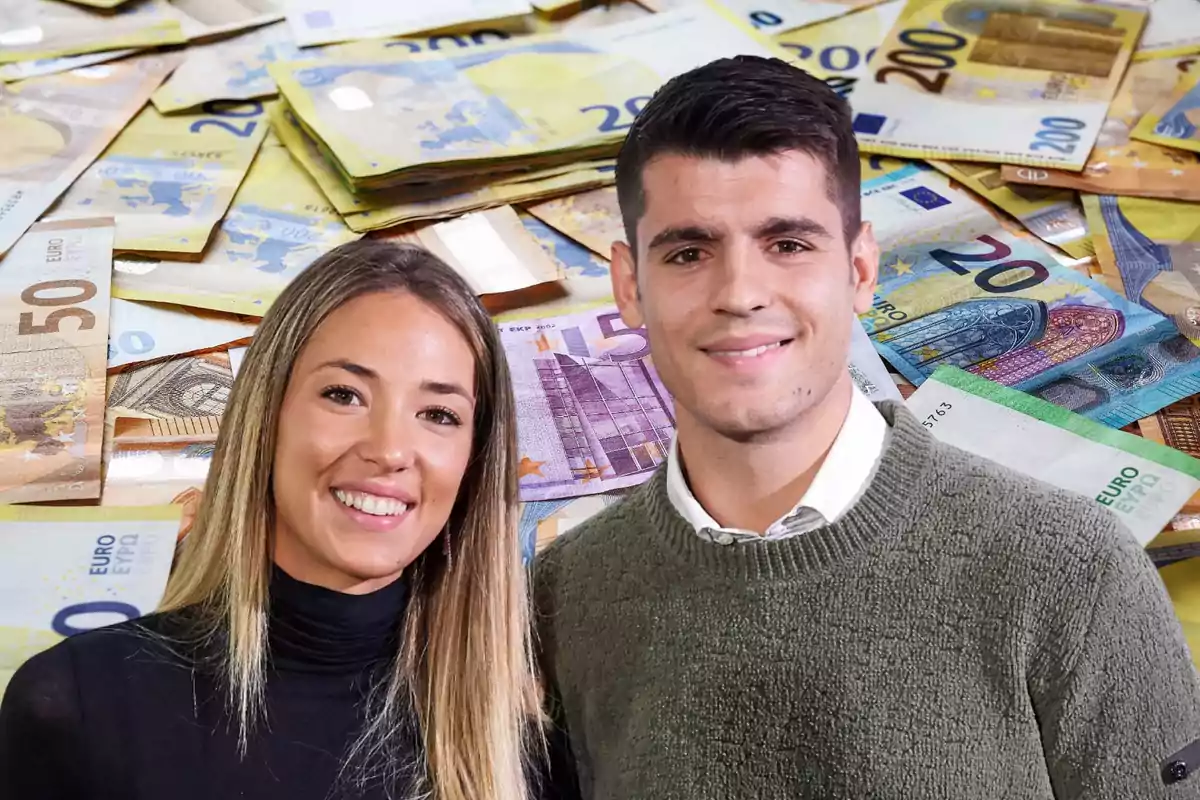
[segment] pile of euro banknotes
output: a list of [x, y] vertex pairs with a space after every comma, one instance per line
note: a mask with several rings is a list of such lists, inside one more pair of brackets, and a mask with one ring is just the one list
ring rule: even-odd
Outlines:
[[849, 100], [862, 156], [862, 203], [883, 250], [875, 304], [854, 323], [849, 372], [870, 398], [903, 400], [934, 436], [1090, 498], [1117, 514], [1159, 563], [1196, 651], [1200, 645], [1200, 320], [1200, 0], [440, 0], [434, 3], [301, 0], [0, 0], [0, 610], [0, 689], [20, 661], [69, 634], [152, 611], [163, 592], [176, 543], [190, 531], [234, 379], [259, 320], [289, 281], [325, 251], [365, 236], [417, 243], [437, 253], [466, 279], [494, 315], [510, 361], [519, 413], [521, 526], [527, 556], [620, 498], [664, 463], [674, 435], [674, 403], [655, 370], [645, 331], [627, 329], [615, 311], [609, 280], [610, 243], [624, 238], [613, 185], [613, 160], [632, 121], [666, 79], [716, 58], [741, 54], [781, 57], [813, 73]]

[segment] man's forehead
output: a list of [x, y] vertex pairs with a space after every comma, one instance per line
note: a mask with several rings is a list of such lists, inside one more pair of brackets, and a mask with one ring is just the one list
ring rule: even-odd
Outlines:
[[725, 160], [717, 158], [674, 153], [660, 155], [648, 162], [643, 172], [644, 213], [641, 221], [656, 226], [686, 222], [713, 226], [754, 225], [764, 218], [801, 214], [812, 217], [841, 216], [832, 195], [828, 172], [819, 159], [802, 151], [786, 151], [781, 153]]

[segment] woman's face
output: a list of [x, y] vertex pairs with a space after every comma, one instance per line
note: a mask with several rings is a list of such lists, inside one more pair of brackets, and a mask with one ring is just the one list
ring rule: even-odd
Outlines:
[[294, 365], [282, 405], [274, 462], [273, 487], [276, 507], [275, 562], [295, 579], [350, 593], [365, 593], [390, 583], [437, 538], [450, 514], [472, 451], [472, 423], [474, 407], [474, 358], [465, 337], [433, 307], [405, 292], [364, 294], [340, 307], [319, 326]]

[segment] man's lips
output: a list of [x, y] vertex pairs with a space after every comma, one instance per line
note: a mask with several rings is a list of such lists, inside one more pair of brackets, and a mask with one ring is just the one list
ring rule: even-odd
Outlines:
[[765, 334], [736, 337], [728, 337], [714, 341], [700, 348], [705, 353], [716, 358], [729, 359], [742, 359], [757, 358], [773, 351], [782, 349], [793, 341], [792, 337], [776, 335]]

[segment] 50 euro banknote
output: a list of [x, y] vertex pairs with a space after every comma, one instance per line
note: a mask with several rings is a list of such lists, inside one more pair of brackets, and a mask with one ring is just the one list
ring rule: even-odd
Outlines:
[[70, 636], [99, 627], [133, 619], [153, 612], [160, 601], [168, 579], [181, 511], [179, 506], [154, 506], [133, 508], [58, 508], [0, 507], [0, 695], [18, 667], [30, 657]]
[[1152, 541], [1200, 487], [1200, 460], [1167, 446], [1100, 424], [1050, 403], [951, 367], [940, 367], [907, 401], [908, 408], [938, 439], [1049, 484], [1087, 497], [1118, 517], [1142, 545]]
[[43, 222], [32, 227], [3, 261], [0, 271], [0, 306], [4, 323], [0, 327], [0, 504], [94, 498], [99, 496], [105, 401], [105, 376], [112, 261], [113, 224], [111, 218], [62, 222]]
[[1048, 0], [1034, 4], [1005, 0], [909, 0], [896, 24], [871, 61], [871, 79], [859, 82], [852, 97], [854, 130], [863, 151], [907, 157], [1049, 166], [1077, 170], [1082, 169], [1144, 24], [1147, 12], [1129, 7], [1090, 5], [1069, 0]]

